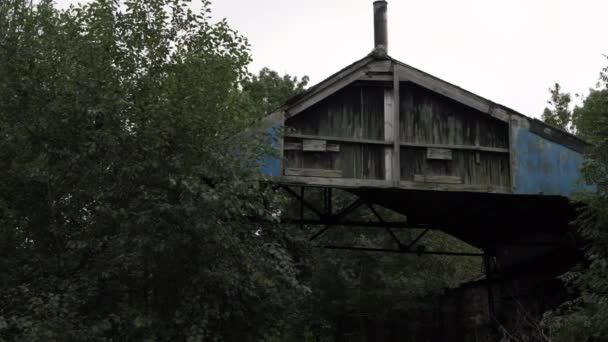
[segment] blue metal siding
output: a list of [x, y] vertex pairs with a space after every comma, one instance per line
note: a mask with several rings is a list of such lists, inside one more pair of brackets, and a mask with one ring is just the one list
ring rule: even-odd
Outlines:
[[280, 139], [280, 135], [281, 123], [275, 123], [274, 125], [265, 129], [265, 135], [272, 147], [276, 150], [276, 154], [267, 156], [263, 159], [260, 168], [261, 173], [265, 176], [270, 177], [276, 177], [281, 176], [281, 161], [279, 157], [280, 153], [281, 143]]
[[530, 132], [527, 128], [512, 126], [512, 140], [511, 144], [513, 156], [513, 192], [517, 194], [537, 194], [570, 196], [574, 192], [590, 188], [583, 185], [580, 179], [580, 171], [584, 158], [582, 154], [556, 143], [550, 141]]

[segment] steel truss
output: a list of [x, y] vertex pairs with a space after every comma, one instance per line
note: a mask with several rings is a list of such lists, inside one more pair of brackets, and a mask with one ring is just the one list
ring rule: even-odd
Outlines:
[[[300, 218], [289, 218], [281, 220], [286, 224], [310, 225], [318, 225], [323, 227], [309, 238], [310, 242], [316, 240], [329, 230], [335, 227], [350, 227], [379, 228], [384, 230], [396, 244], [396, 248], [376, 248], [353, 246], [324, 245], [320, 247], [327, 249], [367, 252], [375, 252], [422, 255], [443, 255], [450, 256], [483, 257], [485, 253], [477, 253], [442, 251], [429, 251], [419, 243], [430, 230], [440, 228], [427, 224], [414, 224], [406, 222], [396, 222], [386, 221], [380, 214], [374, 205], [357, 196], [351, 203], [337, 210], [333, 209], [333, 188], [320, 188], [323, 192], [323, 210], [319, 209], [305, 198], [305, 186], [299, 186], [299, 191], [293, 189], [294, 185], [277, 184], [276, 188], [283, 190], [300, 204], [299, 213]], [[361, 207], [366, 207], [374, 216], [377, 221], [358, 221], [348, 220], [349, 215]], [[392, 229], [414, 229], [423, 230], [417, 237], [408, 243], [403, 243]], [[305, 209], [316, 215], [316, 219], [304, 219]]]

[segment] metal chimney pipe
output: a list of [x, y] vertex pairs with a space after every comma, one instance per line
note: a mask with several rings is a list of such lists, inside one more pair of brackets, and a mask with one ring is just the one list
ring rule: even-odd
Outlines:
[[374, 12], [374, 42], [375, 44], [374, 49], [384, 49], [384, 53], [388, 53], [388, 40], [387, 17], [387, 1], [383, 0], [373, 2]]

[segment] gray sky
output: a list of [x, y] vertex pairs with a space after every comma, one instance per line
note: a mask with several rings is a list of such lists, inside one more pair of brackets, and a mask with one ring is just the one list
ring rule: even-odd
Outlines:
[[[606, 39], [605, 17], [608, 12], [608, 0], [389, 0], [389, 54], [399, 60], [487, 98], [531, 116], [539, 117], [548, 97], [548, 88], [557, 80], [565, 90], [575, 93], [584, 93], [597, 82], [600, 69], [608, 64], [602, 54], [608, 54], [608, 43]], [[214, 0], [212, 7], [214, 19], [227, 18], [232, 27], [247, 37], [251, 43], [254, 61], [251, 72], [266, 66], [272, 69], [298, 76], [309, 75], [314, 84], [370, 52], [373, 47], [373, 23], [372, 0]], [[78, 1], [59, 0], [60, 5]]]

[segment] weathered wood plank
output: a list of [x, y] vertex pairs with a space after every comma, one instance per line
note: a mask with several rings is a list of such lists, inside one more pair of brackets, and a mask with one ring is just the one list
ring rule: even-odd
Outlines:
[[452, 160], [452, 151], [451, 149], [441, 148], [427, 148], [427, 159], [436, 160]]
[[400, 80], [397, 74], [397, 70], [393, 67], [393, 110], [394, 114], [393, 123], [393, 139], [394, 143], [393, 148], [393, 153], [392, 176], [395, 185], [396, 187], [401, 179], [401, 161], [400, 157], [401, 153], [400, 142]]
[[509, 116], [507, 112], [492, 102], [449, 83], [434, 77], [421, 71], [402, 64], [396, 64], [395, 67], [399, 78], [403, 81], [410, 81], [463, 104], [478, 110], [504, 122], [508, 122]]
[[[285, 146], [284, 149], [288, 151], [301, 151], [303, 150], [303, 146], [302, 142], [286, 142], [284, 146]], [[340, 152], [340, 146], [339, 144], [335, 144], [327, 143], [326, 146], [326, 151], [329, 152]]]
[[327, 147], [327, 151], [330, 152], [340, 152], [340, 145], [338, 144], [329, 144], [328, 142]]
[[370, 179], [334, 178], [308, 177], [285, 176], [275, 180], [278, 182], [285, 184], [320, 186], [327, 186], [347, 188], [390, 188], [394, 184], [390, 181]]
[[[392, 89], [385, 89], [384, 94], [384, 135], [385, 141], [390, 142], [394, 140], [394, 121], [393, 94]], [[393, 147], [384, 147], [384, 160], [385, 180], [392, 180], [393, 178], [392, 174], [393, 168]]]
[[478, 146], [468, 145], [460, 145], [438, 144], [414, 143], [407, 142], [403, 142], [399, 144], [404, 147], [437, 148], [449, 149], [456, 150], [462, 150], [481, 151], [499, 153], [505, 153], [505, 154], [509, 153], [509, 148], [498, 148]]
[[414, 175], [414, 182], [435, 183], [461, 184], [463, 183], [462, 178], [457, 176], [434, 175], [423, 175], [418, 174]]
[[367, 65], [368, 70], [372, 73], [386, 73], [391, 71], [392, 64], [392, 60], [383, 60], [379, 61], [376, 61], [372, 62]]
[[315, 169], [294, 168], [285, 168], [285, 176], [309, 177], [315, 177], [334, 178], [338, 178], [342, 177], [342, 171], [340, 170]]
[[302, 143], [300, 142], [285, 142], [284, 145], [284, 150], [290, 151], [292, 150], [297, 151], [301, 151], [302, 149]]
[[[364, 75], [360, 77], [358, 81], [370, 81], [387, 82], [391, 82], [392, 84], [393, 78], [392, 73], [389, 75], [382, 73], [375, 73], [369, 72]], [[378, 83], [379, 86], [383, 86], [384, 87], [385, 85], [381, 83]]]
[[506, 187], [496, 186], [491, 185], [489, 186], [480, 185], [462, 184], [431, 183], [416, 182], [406, 181], [401, 181], [398, 188], [404, 189], [421, 190], [444, 191], [469, 192], [499, 193], [511, 193], [511, 189]]
[[[394, 183], [390, 181], [367, 179], [354, 179], [332, 178], [308, 177], [284, 176], [275, 178], [274, 179], [276, 182], [288, 185], [326, 186], [345, 188], [395, 188]], [[497, 186], [488, 186], [461, 184], [420, 183], [422, 182], [401, 181], [396, 188], [407, 190], [427, 190], [438, 191], [475, 192], [498, 193], [512, 193], [509, 188]]]
[[[290, 105], [292, 109], [285, 112], [285, 117], [288, 118], [295, 115], [308, 107], [308, 106], [302, 104], [306, 103], [311, 105], [330, 95], [332, 93], [328, 93], [328, 88], [330, 88], [338, 83], [342, 84], [338, 89], [349, 84], [351, 82], [344, 82], [344, 79], [347, 78], [374, 60], [368, 56], [354, 63], [328, 78], [317, 85], [311, 88], [300, 98]], [[319, 93], [328, 94], [325, 96], [318, 96]], [[298, 109], [297, 113], [293, 109], [297, 107]], [[315, 101], [309, 101], [314, 97]]]
[[378, 140], [368, 139], [348, 138], [338, 137], [322, 136], [299, 134], [289, 134], [285, 136], [288, 138], [305, 139], [316, 139], [330, 141], [351, 143], [362, 144], [386, 145], [393, 145], [393, 142], [389, 141]]
[[325, 140], [309, 139], [303, 139], [302, 145], [302, 149], [303, 151], [314, 152], [325, 152], [327, 149], [327, 141]]
[[392, 61], [377, 61], [371, 62], [365, 58], [364, 63], [358, 63], [337, 74], [318, 86], [297, 103], [289, 107], [286, 112], [286, 118], [292, 117], [347, 86], [352, 83], [362, 78], [366, 78], [368, 72], [386, 72], [390, 70]]
[[292, 117], [300, 113], [310, 107], [340, 90], [344, 88], [350, 84], [356, 81], [360, 78], [365, 75], [365, 69], [361, 69], [356, 71], [342, 79], [329, 86], [321, 91], [313, 95], [305, 97], [303, 101], [289, 108], [286, 112], [286, 118]]

